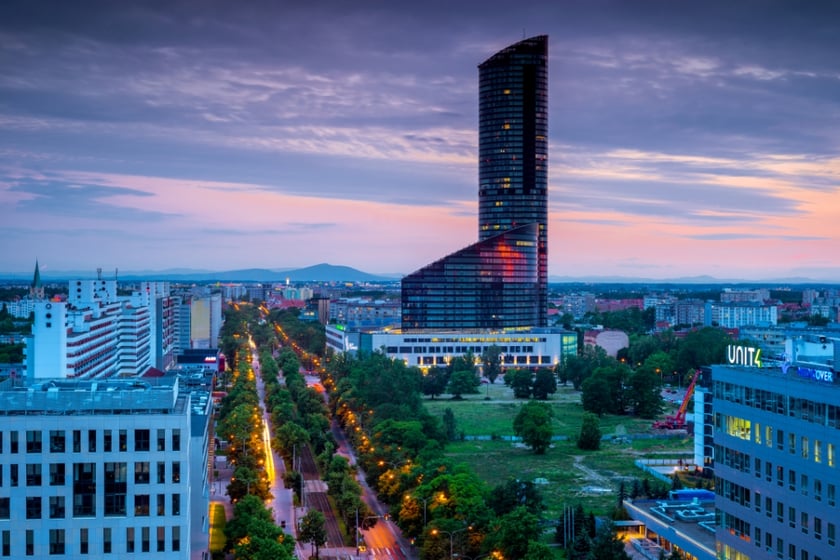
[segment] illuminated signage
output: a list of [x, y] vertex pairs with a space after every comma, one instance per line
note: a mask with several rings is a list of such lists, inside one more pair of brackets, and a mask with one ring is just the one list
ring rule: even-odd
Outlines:
[[822, 382], [833, 383], [833, 372], [826, 370], [819, 370], [817, 369], [799, 366], [795, 368], [797, 374], [801, 377], [811, 379]]
[[761, 349], [743, 346], [733, 345], [728, 345], [727, 350], [727, 355], [728, 363], [734, 365], [740, 365], [750, 367], [762, 367], [761, 356]]

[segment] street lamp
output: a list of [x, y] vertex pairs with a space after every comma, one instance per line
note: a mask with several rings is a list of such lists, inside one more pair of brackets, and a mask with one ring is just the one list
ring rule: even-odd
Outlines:
[[[416, 496], [412, 496], [416, 500], [422, 501], [423, 505], [423, 529], [425, 529], [427, 522], [427, 503], [434, 498], [433, 496], [425, 498]], [[405, 497], [406, 501], [412, 498], [408, 493]]]
[[449, 558], [452, 560], [455, 558], [454, 553], [454, 535], [466, 531], [470, 530], [472, 529], [471, 525], [463, 528], [452, 531], [447, 531], [436, 529], [432, 529], [432, 534], [436, 536], [441, 533], [449, 535], [450, 547], [450, 553]]

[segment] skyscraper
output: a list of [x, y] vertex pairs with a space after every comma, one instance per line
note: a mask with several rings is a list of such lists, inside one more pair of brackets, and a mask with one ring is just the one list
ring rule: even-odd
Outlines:
[[547, 318], [547, 36], [537, 36], [517, 43], [498, 52], [479, 66], [479, 241], [405, 277], [402, 282], [403, 330], [447, 329], [486, 329], [544, 327]]
[[538, 224], [538, 258], [539, 306], [542, 311], [539, 326], [545, 326], [547, 303], [547, 193], [548, 135], [547, 36], [543, 35], [524, 40], [500, 51], [479, 65], [479, 239], [484, 240], [506, 230], [533, 223]]

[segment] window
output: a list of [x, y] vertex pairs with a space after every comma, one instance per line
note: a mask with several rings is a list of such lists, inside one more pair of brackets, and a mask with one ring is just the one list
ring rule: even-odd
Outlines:
[[19, 453], [19, 435], [17, 431], [10, 431], [10, 453], [15, 454]]
[[135, 506], [134, 510], [134, 515], [138, 517], [144, 516], [149, 516], [150, 500], [150, 496], [147, 494], [136, 494], [134, 498], [134, 502]]
[[42, 453], [42, 432], [39, 430], [27, 430], [26, 433], [26, 453]]
[[10, 469], [10, 476], [11, 486], [14, 487], [18, 486], [19, 474], [19, 466], [20, 465], [16, 464], [9, 465]]
[[141, 527], [141, 552], [150, 552], [150, 527]]
[[773, 443], [773, 428], [770, 426], [766, 426], [765, 429], [765, 442], [767, 447], [772, 447]]
[[773, 503], [772, 498], [768, 497], [765, 497], [765, 513], [767, 517], [771, 517], [772, 515]]
[[776, 506], [776, 513], [777, 521], [781, 523], [784, 519], [784, 503], [780, 501], [777, 501]]
[[157, 494], [156, 499], [157, 506], [156, 509], [156, 515], [161, 516], [165, 516], [165, 494]]
[[180, 509], [181, 497], [179, 493], [175, 493], [171, 495], [171, 510], [170, 514], [173, 516], [180, 516]]
[[181, 436], [180, 429], [172, 429], [172, 451], [180, 451], [181, 445]]
[[65, 519], [65, 496], [50, 496], [49, 499], [49, 515], [50, 519]]
[[781, 466], [777, 466], [776, 469], [776, 477], [777, 485], [779, 486], [783, 486], [784, 484], [784, 468]]
[[121, 431], [120, 429], [118, 435], [119, 439], [119, 452], [123, 452], [127, 451], [127, 430], [122, 429]]
[[65, 554], [65, 531], [62, 529], [49, 529], [49, 553], [52, 555], [61, 555]]
[[42, 513], [41, 501], [41, 497], [26, 497], [26, 519], [41, 519]]
[[172, 462], [172, 477], [171, 479], [172, 483], [180, 483], [180, 462], [174, 461], [176, 462]]
[[161, 484], [165, 484], [165, 462], [157, 462], [157, 483]]
[[789, 453], [791, 454], [795, 454], [796, 452], [796, 437], [794, 433], [789, 433], [788, 436], [788, 443]]
[[109, 462], [104, 464], [105, 488], [104, 498], [105, 516], [126, 516], [127, 486], [127, 464], [124, 462]]
[[25, 554], [28, 556], [34, 556], [34, 531], [29, 529], [25, 530]]
[[822, 499], [822, 484], [821, 480], [817, 479], [814, 479], [814, 497], [816, 501], [821, 501]]
[[103, 528], [103, 552], [109, 555], [112, 551], [112, 529], [108, 527]]
[[66, 483], [66, 471], [64, 463], [54, 463], [49, 465], [49, 486], [64, 486]]
[[41, 486], [42, 482], [42, 466], [39, 462], [38, 464], [26, 464], [26, 486]]
[[796, 487], [796, 481], [797, 477], [796, 473], [793, 469], [789, 469], [788, 472], [788, 480], [789, 488], [791, 491], [795, 491]]
[[822, 540], [822, 520], [818, 517], [814, 517], [814, 535], [817, 540]]
[[78, 453], [81, 451], [81, 430], [73, 430], [72, 435], [73, 433], [73, 452]]
[[65, 453], [65, 431], [61, 430], [51, 430], [50, 433], [50, 451], [54, 453]]
[[796, 509], [793, 507], [788, 506], [788, 515], [789, 525], [791, 528], [795, 528], [796, 524]]
[[809, 530], [809, 514], [804, 511], [800, 513], [800, 526], [801, 530], [804, 534], [808, 534]]
[[801, 455], [803, 459], [809, 459], [809, 441], [807, 436], [801, 436]]
[[784, 431], [782, 430], [778, 430], [776, 434], [776, 440], [777, 449], [782, 450], [784, 449]]
[[96, 469], [94, 463], [74, 463], [73, 468], [73, 517], [87, 517], [96, 515], [96, 495], [97, 491], [96, 482]]
[[174, 526], [171, 528], [172, 534], [172, 540], [171, 549], [176, 552], [180, 550], [180, 526]]
[[135, 484], [148, 484], [150, 481], [150, 467], [149, 462], [137, 462], [133, 465], [135, 466], [134, 479]]
[[135, 552], [135, 529], [132, 527], [128, 527], [126, 530], [126, 552], [131, 553]]
[[88, 452], [96, 452], [96, 430], [88, 430]]
[[797, 560], [796, 557], [796, 547], [795, 545], [791, 543], [788, 547], [788, 556], [789, 560]]
[[800, 481], [800, 490], [803, 495], [807, 497], [809, 490], [809, 480], [807, 474], [802, 474]]
[[156, 528], [157, 544], [157, 552], [161, 552], [165, 551], [165, 527], [160, 526]]
[[817, 464], [822, 462], [822, 442], [819, 440], [814, 440], [814, 450], [813, 448], [814, 455], [814, 460]]
[[89, 554], [89, 532], [87, 528], [80, 528], [80, 535], [79, 540], [80, 546], [79, 546], [81, 554]]
[[4, 557], [10, 557], [10, 530], [2, 530], [2, 537], [0, 545], [0, 553]]
[[754, 463], [754, 471], [755, 477], [760, 478], [761, 476], [761, 459], [757, 458], [755, 458]]
[[827, 525], [827, 538], [829, 546], [835, 546], [836, 531], [836, 527], [834, 523], [829, 522]]
[[165, 451], [165, 429], [157, 429], [157, 451]]
[[836, 485], [828, 483], [827, 488], [827, 499], [829, 506], [836, 506]]
[[761, 538], [762, 532], [760, 528], [758, 527], [754, 527], [754, 540], [755, 546], [760, 547], [761, 545]]
[[10, 497], [4, 497], [0, 499], [0, 519], [6, 520], [10, 519]]
[[134, 451], [138, 452], [149, 451], [150, 449], [150, 430], [146, 429], [134, 429]]
[[103, 430], [103, 452], [112, 452], [112, 430]]
[[0, 453], [1, 455], [4, 451], [3, 446], [3, 433], [4, 432], [0, 431]]

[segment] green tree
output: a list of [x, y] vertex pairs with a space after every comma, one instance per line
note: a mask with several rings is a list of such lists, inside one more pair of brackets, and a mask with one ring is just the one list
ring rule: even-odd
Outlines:
[[541, 368], [536, 373], [533, 383], [533, 394], [535, 399], [542, 400], [547, 400], [549, 395], [557, 392], [557, 380], [555, 374], [551, 369]]
[[656, 417], [661, 413], [663, 405], [663, 400], [661, 394], [660, 378], [657, 375], [646, 368], [640, 368], [631, 374], [629, 382], [628, 400], [636, 415], [642, 418], [651, 419]]
[[609, 383], [605, 376], [599, 375], [592, 375], [584, 380], [581, 387], [581, 398], [583, 409], [599, 416], [610, 411], [612, 404], [610, 397], [610, 388]]
[[319, 558], [319, 548], [325, 544], [327, 540], [327, 535], [325, 525], [325, 517], [323, 513], [315, 509], [311, 509], [300, 519], [300, 530], [298, 536], [300, 541], [311, 543], [314, 547], [316, 560]]
[[449, 379], [449, 374], [445, 369], [439, 368], [432, 368], [423, 376], [422, 387], [423, 394], [429, 396], [433, 399], [445, 392]]
[[454, 441], [456, 437], [456, 422], [454, 414], [451, 408], [447, 407], [444, 411], [443, 420], [444, 431], [446, 435], [447, 441]]
[[448, 386], [448, 392], [453, 395], [454, 399], [461, 399], [463, 394], [473, 394], [478, 393], [478, 388], [480, 384], [479, 380], [474, 370], [459, 370], [452, 373]]
[[584, 413], [582, 419], [582, 424], [580, 433], [577, 441], [577, 445], [580, 449], [591, 450], [598, 450], [600, 446], [602, 434], [601, 434], [599, 418], [595, 414], [589, 413]]
[[536, 485], [531, 481], [510, 478], [506, 482], [495, 487], [491, 492], [487, 502], [494, 512], [499, 517], [511, 512], [517, 507], [523, 506], [530, 512], [538, 516], [542, 514], [545, 508], [542, 495]]
[[547, 404], [535, 401], [530, 401], [521, 407], [514, 420], [513, 427], [515, 435], [521, 437], [524, 443], [532, 449], [534, 453], [540, 455], [545, 454], [550, 445], [553, 434], [552, 423], [553, 411]]
[[616, 536], [612, 522], [606, 521], [601, 525], [592, 541], [591, 547], [586, 560], [631, 560], [631, 558], [625, 551], [625, 546], [623, 541]]
[[523, 560], [554, 560], [555, 556], [550, 547], [546, 544], [535, 540], [528, 541], [528, 548]]
[[494, 383], [496, 379], [501, 373], [501, 364], [500, 360], [502, 351], [501, 347], [495, 345], [491, 345], [485, 349], [481, 356], [483, 367], [484, 376], [492, 383]]
[[723, 329], [712, 327], [705, 327], [699, 330], [689, 333], [679, 344], [675, 369], [679, 371], [686, 371], [706, 365], [724, 363], [726, 356], [726, 347], [733, 342], [731, 338]]
[[525, 507], [520, 506], [499, 518], [497, 524], [487, 538], [490, 548], [501, 551], [503, 558], [523, 558], [527, 555], [532, 538], [539, 535], [539, 520], [537, 516], [527, 511]]
[[512, 372], [511, 386], [513, 390], [515, 398], [526, 399], [531, 397], [533, 385], [533, 375], [530, 370], [524, 369], [517, 369]]

